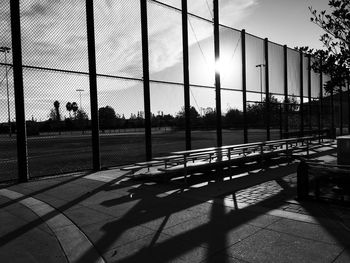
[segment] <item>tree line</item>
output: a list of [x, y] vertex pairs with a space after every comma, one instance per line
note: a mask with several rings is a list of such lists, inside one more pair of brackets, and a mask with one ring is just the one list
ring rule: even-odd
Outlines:
[[[27, 121], [27, 131], [28, 135], [37, 135], [41, 132], [85, 131], [91, 129], [91, 122], [87, 113], [75, 102], [66, 102], [65, 109], [68, 113], [68, 117], [61, 112], [60, 103], [57, 99], [53, 104], [53, 108], [49, 112], [47, 120], [39, 122], [34, 120]], [[270, 109], [267, 113], [266, 101], [260, 102], [252, 102], [247, 105], [246, 118], [248, 128], [266, 128], [266, 117], [269, 113], [271, 127], [278, 128], [281, 120], [284, 109], [284, 104], [288, 105], [290, 127], [299, 124], [299, 114], [293, 114], [299, 112], [299, 106], [297, 101], [293, 97], [287, 101], [279, 101], [274, 96], [270, 96]], [[107, 106], [98, 108], [100, 131], [120, 129], [143, 128], [145, 123], [144, 118], [144, 113], [139, 110], [136, 114], [131, 113], [129, 117], [125, 117], [125, 115], [117, 113], [112, 106]], [[168, 114], [164, 114], [160, 111], [152, 114], [151, 121], [152, 127], [169, 127], [173, 130], [181, 130], [185, 128], [185, 111], [183, 106], [175, 115]], [[200, 114], [196, 108], [192, 106], [190, 108], [190, 117], [191, 129], [216, 129], [216, 113], [215, 109], [208, 107]], [[225, 129], [242, 129], [244, 126], [244, 117], [242, 109], [230, 108], [222, 118], [222, 127]], [[0, 126], [0, 132], [3, 132]]]

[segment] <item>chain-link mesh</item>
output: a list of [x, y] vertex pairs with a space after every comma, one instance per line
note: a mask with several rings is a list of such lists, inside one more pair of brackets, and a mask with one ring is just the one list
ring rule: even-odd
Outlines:
[[221, 87], [225, 89], [242, 90], [242, 52], [241, 35], [240, 31], [229, 29], [225, 27], [221, 26], [219, 34], [220, 36], [220, 60], [216, 66], [220, 73], [221, 83]]
[[181, 9], [181, 2], [183, 1], [179, 0], [159, 0], [156, 2], [160, 2], [170, 6], [174, 7], [178, 9]]
[[265, 96], [265, 89], [266, 91], [265, 82], [265, 67], [266, 67], [264, 55], [264, 40], [254, 36], [247, 34], [246, 37], [246, 71], [247, 87], [247, 91], [253, 91], [262, 93], [262, 98], [266, 97]]
[[213, 1], [209, 0], [197, 0], [195, 1], [188, 1], [188, 12], [195, 15], [206, 19], [212, 21], [213, 19]]
[[248, 141], [251, 142], [262, 141], [266, 140], [266, 104], [264, 100], [263, 94], [257, 91], [258, 92], [247, 92], [247, 119], [246, 119], [248, 131]]
[[303, 96], [306, 98], [310, 97], [309, 96], [309, 67], [308, 63], [309, 59], [308, 57], [304, 55], [303, 58]]
[[246, 87], [247, 91], [247, 116], [248, 138], [249, 142], [266, 140], [265, 119], [266, 121], [266, 107], [265, 100], [266, 96], [265, 73], [266, 67], [264, 47], [264, 40], [249, 34], [246, 34], [246, 78], [247, 82]]
[[287, 65], [288, 85], [288, 95], [293, 96], [300, 96], [300, 55], [298, 51], [291, 49], [287, 48], [287, 55], [288, 61]]
[[10, 1], [5, 0], [0, 2], [0, 150], [0, 181], [5, 180], [15, 179], [17, 175], [17, 161], [16, 138], [16, 121], [15, 114], [14, 91], [13, 79], [12, 58], [11, 24], [10, 15]]
[[189, 65], [190, 83], [196, 85], [207, 86], [214, 87], [215, 79], [215, 67], [214, 44], [213, 27], [212, 23], [205, 21], [199, 19], [195, 17], [189, 16], [188, 19], [188, 30], [189, 52]]
[[[267, 138], [266, 121], [269, 113], [271, 139], [279, 139], [287, 127], [291, 131], [301, 130], [300, 85], [300, 54], [297, 50], [287, 49], [287, 72], [288, 94], [284, 94], [284, 46], [268, 42], [270, 107], [267, 113], [266, 96], [266, 65], [263, 39], [246, 33], [246, 80], [247, 118], [243, 119], [242, 48], [241, 32], [229, 27], [235, 23], [234, 13], [240, 10], [240, 2], [236, 6], [226, 0], [219, 3], [220, 61], [214, 61], [213, 2], [206, 0], [188, 1], [188, 37], [190, 93], [191, 148], [203, 148], [217, 145], [217, 126], [215, 82], [215, 71], [220, 72], [221, 88], [222, 135], [224, 144], [243, 143], [243, 126], [248, 126], [248, 141], [262, 141]], [[20, 5], [21, 12], [22, 50], [26, 124], [27, 128], [29, 172], [31, 177], [83, 170], [92, 168], [91, 120], [87, 33], [86, 0], [50, 1], [21, 0]], [[96, 57], [101, 165], [107, 167], [137, 162], [146, 160], [145, 131], [145, 99], [143, 77], [143, 53], [141, 27], [141, 8], [139, 0], [122, 0], [118, 1], [94, 1], [95, 43]], [[184, 91], [181, 0], [147, 0], [150, 89], [151, 125], [153, 156], [168, 154], [173, 151], [185, 150]], [[320, 74], [311, 69], [311, 101], [309, 100], [308, 57], [303, 56], [303, 75], [304, 129], [316, 129], [320, 126], [329, 129], [333, 120], [338, 133], [348, 119], [348, 94], [340, 100], [340, 94], [334, 93], [332, 106], [332, 97], [321, 86], [330, 79], [326, 75], [320, 83]], [[17, 173], [15, 107], [11, 49], [8, 53], [0, 52], [0, 147], [0, 180], [15, 178]], [[9, 0], [0, 2], [0, 47], [12, 47]]]
[[276, 94], [283, 95], [284, 93], [284, 57], [283, 46], [273, 43], [269, 42], [268, 44], [269, 62], [269, 87], [270, 93], [274, 93]]
[[227, 90], [221, 90], [221, 103], [222, 121], [222, 125], [223, 129], [222, 132], [223, 144], [226, 145], [238, 144], [243, 142], [243, 128], [244, 124], [243, 115], [243, 103], [242, 99], [243, 95], [241, 91]]
[[96, 61], [97, 73], [107, 75], [142, 79], [142, 53], [141, 30], [141, 23], [140, 0], [121, 0], [119, 1], [94, 1], [94, 13], [96, 45]]
[[181, 83], [183, 82], [183, 67], [182, 44], [182, 17], [180, 12], [148, 0], [148, 28], [149, 52], [150, 78], [153, 80]]
[[194, 149], [208, 147], [212, 147], [217, 145], [216, 132], [215, 128], [216, 126], [215, 98], [215, 89], [213, 88], [196, 87], [190, 86], [190, 97], [191, 105], [190, 114], [192, 133], [192, 148]]
[[335, 126], [337, 133], [337, 135], [341, 135], [343, 131], [342, 132], [343, 118], [343, 112], [342, 91], [341, 87], [338, 87], [335, 92], [334, 99], [334, 110], [335, 122]]
[[101, 163], [103, 167], [113, 166], [145, 160], [145, 137], [144, 118], [143, 83], [140, 81], [106, 77], [98, 77], [98, 96], [100, 129], [101, 155]]
[[[152, 123], [152, 152], [154, 156], [159, 156], [169, 154], [169, 152], [185, 150], [185, 129], [184, 125], [185, 121], [184, 119], [185, 115], [184, 108], [184, 97], [183, 86], [179, 85], [160, 83], [151, 83], [151, 101]], [[171, 93], [171, 99], [168, 98]]]
[[85, 1], [57, 1], [51, 2], [45, 1], [37, 2], [24, 0], [20, 1], [23, 60], [23, 73], [28, 149], [28, 160], [29, 172], [32, 177], [90, 169], [92, 165], [91, 154], [91, 122], [88, 75], [83, 73], [88, 71], [87, 41]]
[[68, 73], [38, 69], [32, 69], [24, 68], [23, 70], [25, 105], [28, 147], [28, 161], [30, 176], [33, 177], [75, 171], [91, 169], [91, 119], [89, 95], [89, 83], [87, 75]]
[[85, 0], [51, 1], [42, 1], [20, 0], [21, 18], [22, 52], [24, 65], [67, 70], [88, 72], [87, 47], [87, 36], [86, 23]]
[[281, 139], [282, 135], [283, 115], [283, 102], [282, 104], [283, 98], [280, 96], [275, 96], [270, 102], [270, 119], [270, 139], [273, 140]]
[[[331, 128], [332, 124], [335, 124], [334, 107], [335, 101], [334, 99], [336, 92], [334, 91], [332, 96], [332, 93], [323, 87], [322, 90], [322, 97], [323, 95], [321, 102], [322, 107], [320, 110], [320, 120], [321, 128]], [[323, 79], [323, 84], [327, 83], [330, 79], [331, 78], [327, 75], [324, 74], [322, 75]], [[320, 91], [320, 86], [319, 88], [319, 93]], [[332, 107], [333, 104], [333, 109]]]
[[288, 127], [290, 132], [296, 131], [300, 131], [301, 127], [301, 123], [300, 106], [300, 97], [296, 96], [291, 96], [291, 94], [288, 98], [287, 104], [288, 110], [287, 109], [288, 119]]

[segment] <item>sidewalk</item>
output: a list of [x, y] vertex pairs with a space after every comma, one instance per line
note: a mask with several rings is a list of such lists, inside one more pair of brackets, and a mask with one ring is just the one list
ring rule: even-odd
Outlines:
[[[126, 174], [118, 170], [108, 170], [84, 176], [69, 176], [30, 182], [0, 189], [0, 207], [1, 241], [0, 254], [1, 262], [338, 262], [350, 262], [350, 209], [327, 204], [305, 202], [300, 203], [295, 200], [296, 188], [296, 164], [282, 164], [262, 171], [258, 170], [239, 174], [233, 180], [217, 181], [193, 181], [190, 187], [184, 188], [182, 181], [163, 184], [130, 180]], [[324, 147], [324, 154], [330, 154], [331, 147]]]

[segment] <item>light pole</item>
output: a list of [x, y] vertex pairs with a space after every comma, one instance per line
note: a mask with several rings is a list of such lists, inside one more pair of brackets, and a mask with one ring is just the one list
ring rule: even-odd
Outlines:
[[10, 107], [9, 94], [8, 79], [7, 62], [7, 53], [9, 53], [11, 49], [11, 48], [5, 46], [1, 46], [3, 47], [0, 47], [0, 52], [3, 52], [5, 57], [5, 70], [7, 94], [7, 98], [8, 116], [9, 134], [10, 138], [12, 134], [11, 128], [11, 124]]
[[82, 92], [85, 90], [83, 89], [77, 89], [75, 90], [79, 92], [80, 100], [80, 110], [82, 110], [83, 109], [82, 104], [82, 96], [81, 98]]
[[255, 66], [260, 69], [260, 89], [261, 99], [261, 103], [263, 100], [263, 96], [262, 92], [263, 90], [262, 75], [262, 68], [265, 67], [265, 64], [259, 64]]

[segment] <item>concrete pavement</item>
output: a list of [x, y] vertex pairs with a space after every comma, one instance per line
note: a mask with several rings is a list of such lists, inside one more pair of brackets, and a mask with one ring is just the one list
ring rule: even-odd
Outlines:
[[[231, 180], [214, 181], [210, 178], [194, 177], [189, 187], [184, 187], [182, 182], [173, 181], [166, 184], [130, 180], [126, 173], [116, 170], [107, 170], [85, 176], [70, 176], [34, 181], [27, 183], [9, 186], [0, 189], [0, 245], [0, 254], [1, 262], [337, 262], [350, 262], [350, 209], [330, 204], [311, 202], [299, 202], [295, 200], [296, 190], [296, 164], [281, 164], [263, 170], [241, 171]], [[324, 154], [332, 157], [328, 149], [324, 149]]]

